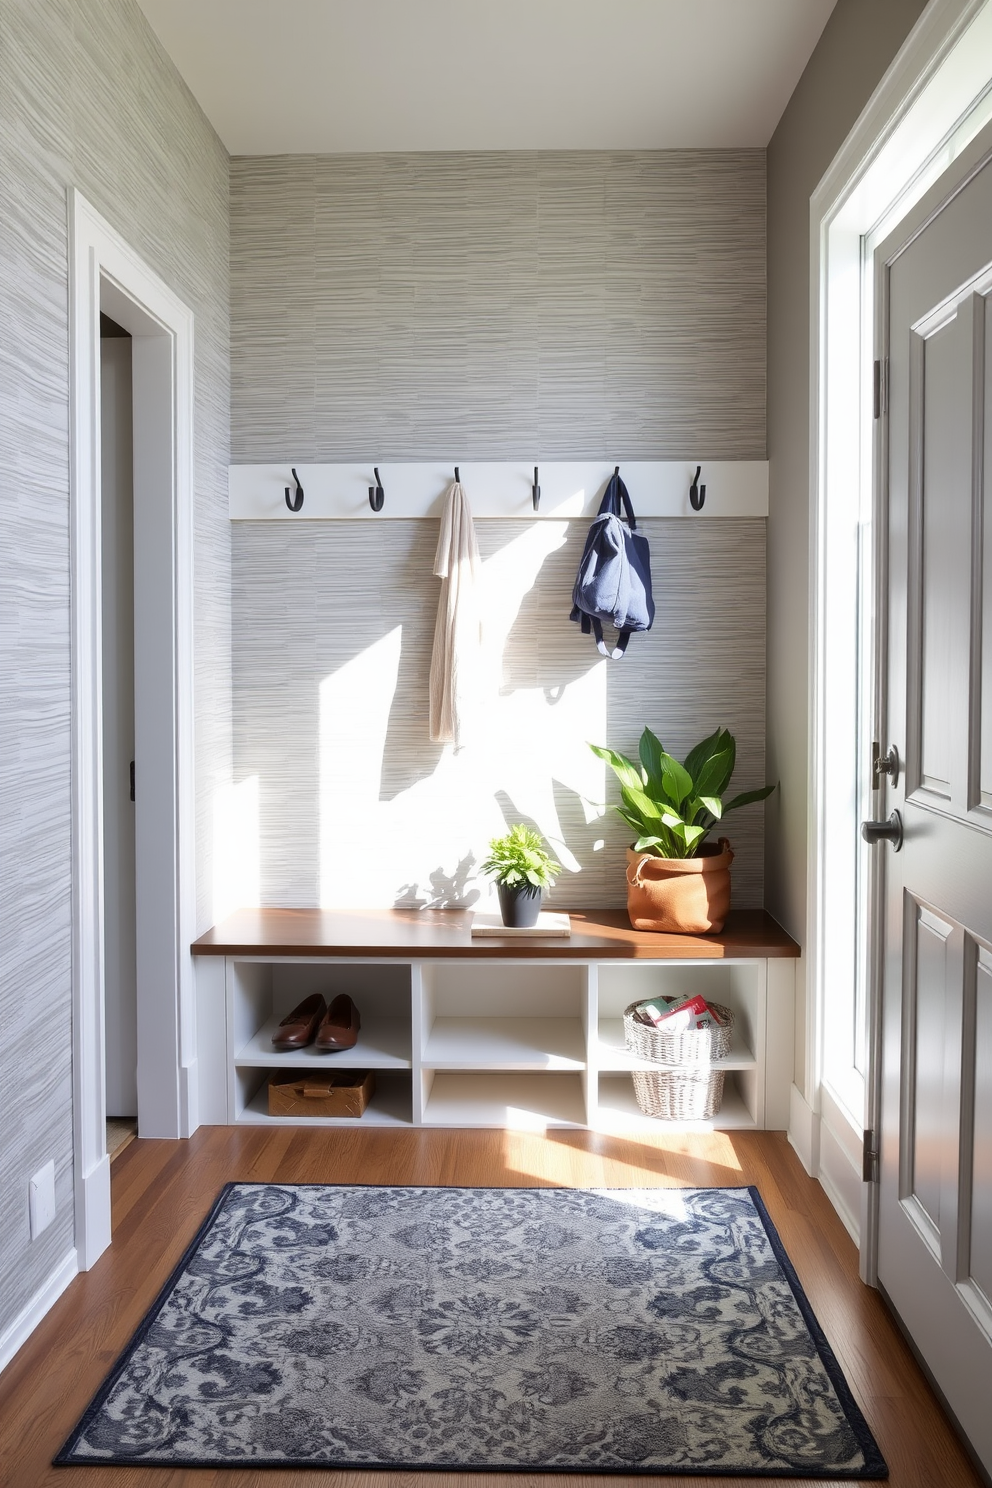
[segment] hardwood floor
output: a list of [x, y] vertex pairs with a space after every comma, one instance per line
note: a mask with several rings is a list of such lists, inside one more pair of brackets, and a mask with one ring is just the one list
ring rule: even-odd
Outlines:
[[[5, 1488], [242, 1488], [382, 1488], [389, 1482], [416, 1488], [503, 1488], [509, 1483], [577, 1488], [597, 1480], [611, 1488], [644, 1483], [643, 1477], [535, 1475], [334, 1472], [317, 1469], [227, 1471], [130, 1467], [51, 1468], [52, 1459], [197, 1229], [223, 1183], [237, 1179], [482, 1186], [558, 1184], [581, 1187], [687, 1186], [756, 1184], [890, 1467], [892, 1488], [976, 1488], [981, 1483], [879, 1296], [858, 1281], [856, 1251], [819, 1186], [805, 1175], [782, 1133], [659, 1134], [627, 1140], [578, 1131], [537, 1134], [490, 1131], [317, 1130], [217, 1127], [202, 1129], [186, 1142], [134, 1140], [112, 1168], [114, 1243], [91, 1272], [78, 1276], [0, 1378], [0, 1480]], [[663, 1480], [677, 1488], [727, 1484], [726, 1478], [679, 1476]]]

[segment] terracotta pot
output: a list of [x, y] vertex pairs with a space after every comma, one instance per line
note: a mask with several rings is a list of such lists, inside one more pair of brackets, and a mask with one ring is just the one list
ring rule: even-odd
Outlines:
[[730, 868], [734, 855], [727, 839], [721, 838], [718, 844], [704, 844], [700, 856], [680, 860], [664, 859], [627, 848], [628, 915], [633, 928], [648, 931], [686, 933], [717, 933], [722, 930], [730, 903]]
[[511, 886], [498, 882], [497, 890], [503, 924], [511, 928], [527, 928], [535, 925], [539, 916], [542, 899], [542, 890], [527, 883]]

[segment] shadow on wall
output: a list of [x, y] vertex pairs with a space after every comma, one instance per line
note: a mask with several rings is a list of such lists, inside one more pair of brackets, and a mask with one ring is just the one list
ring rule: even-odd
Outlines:
[[[523, 606], [542, 574], [539, 596], [549, 590], [543, 566], [566, 542], [567, 522], [529, 523], [483, 559], [484, 644], [480, 662], [486, 700], [471, 740], [457, 750], [447, 745], [428, 764], [424, 759], [427, 683], [438, 589], [435, 585], [427, 638], [400, 625], [320, 683], [320, 903], [452, 906], [479, 902], [483, 888], [474, 871], [489, 839], [506, 829], [503, 801], [513, 802], [514, 819], [532, 819], [574, 875], [583, 867], [568, 849], [555, 795], [555, 781], [564, 781], [571, 795], [591, 802], [603, 794], [603, 767], [586, 748], [587, 733], [605, 729], [605, 673], [597, 653], [576, 645], [575, 627], [538, 604]], [[541, 654], [547, 632], [558, 629], [567, 664], [549, 667]], [[411, 756], [427, 766], [416, 780], [396, 788], [396, 776], [409, 776]], [[480, 538], [492, 537], [489, 524], [480, 524]]]
[[[370, 561], [368, 524], [239, 524], [235, 624], [236, 767], [239, 779], [258, 776], [247, 818], [256, 822], [254, 843], [226, 854], [233, 868], [253, 860], [261, 903], [331, 906], [465, 905], [490, 892], [475, 872], [489, 839], [517, 819], [537, 826], [565, 867], [549, 900], [564, 906], [622, 906], [627, 828], [602, 802], [615, 800], [616, 784], [586, 745], [603, 741], [632, 755], [645, 722], [679, 755], [720, 723], [736, 733], [740, 763], [734, 786], [743, 790], [763, 783], [764, 667], [764, 523], [759, 520], [688, 521], [651, 519], [643, 524], [651, 544], [658, 616], [651, 634], [635, 636], [623, 661], [607, 663], [567, 616], [586, 523], [487, 521], [478, 524], [489, 623], [484, 658], [489, 694], [478, 739], [457, 752], [428, 738], [428, 676], [440, 585], [432, 576], [437, 523], [390, 520], [375, 528], [375, 562]], [[734, 821], [735, 904], [761, 904], [761, 806], [744, 810]], [[224, 808], [243, 837], [246, 795]]]
[[392, 901], [393, 907], [450, 908], [468, 908], [481, 899], [481, 890], [475, 886], [475, 868], [477, 861], [475, 854], [470, 853], [461, 860], [451, 874], [441, 868], [435, 869], [429, 876], [429, 889], [423, 889], [419, 883], [404, 884], [398, 888]]

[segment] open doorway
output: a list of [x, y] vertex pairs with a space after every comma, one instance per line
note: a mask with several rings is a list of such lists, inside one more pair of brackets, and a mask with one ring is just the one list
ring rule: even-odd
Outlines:
[[[70, 190], [71, 465], [73, 670], [73, 1048], [76, 1241], [79, 1267], [88, 1269], [111, 1241], [110, 1172], [106, 1121], [112, 1106], [133, 1106], [142, 1136], [178, 1138], [196, 1129], [193, 980], [189, 946], [195, 934], [192, 615], [192, 480], [193, 320], [191, 312], [78, 193]], [[115, 322], [130, 350], [131, 456], [119, 427], [104, 436], [103, 377], [116, 355], [117, 380], [127, 387], [126, 353], [101, 350], [101, 314]], [[132, 472], [131, 490], [104, 491], [104, 458]], [[121, 576], [128, 518], [133, 518], [133, 577]], [[130, 761], [135, 760], [135, 800], [130, 802]], [[133, 834], [133, 874], [128, 865], [130, 830]], [[133, 978], [128, 941], [133, 923]]]
[[104, 960], [104, 1039], [107, 1154], [112, 1161], [138, 1132], [137, 1047], [137, 993], [135, 901], [134, 600], [133, 441], [132, 414], [132, 337], [103, 311], [100, 318], [101, 402], [101, 517], [103, 802], [104, 885], [103, 906]]

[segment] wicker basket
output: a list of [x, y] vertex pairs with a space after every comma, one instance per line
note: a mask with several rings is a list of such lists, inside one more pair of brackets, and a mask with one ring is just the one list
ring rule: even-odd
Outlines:
[[623, 1014], [626, 1046], [633, 1054], [665, 1066], [656, 1071], [634, 1070], [632, 1075], [636, 1099], [643, 1114], [670, 1120], [696, 1120], [710, 1118], [721, 1108], [725, 1071], [713, 1068], [713, 1062], [729, 1054], [734, 1018], [732, 1010], [714, 1001], [708, 1004], [723, 1022], [718, 1028], [671, 1031], [646, 1025], [634, 1016], [641, 1002], [628, 1005]]

